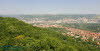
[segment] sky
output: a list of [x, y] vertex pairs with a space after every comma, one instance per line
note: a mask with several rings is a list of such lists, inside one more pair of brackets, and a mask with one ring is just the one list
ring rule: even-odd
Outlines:
[[100, 0], [0, 0], [0, 14], [100, 14]]

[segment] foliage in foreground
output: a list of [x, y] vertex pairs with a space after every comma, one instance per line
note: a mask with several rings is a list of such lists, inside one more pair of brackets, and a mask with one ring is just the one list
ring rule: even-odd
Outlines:
[[60, 32], [56, 32], [48, 29], [36, 27], [34, 27], [31, 25], [23, 22], [14, 18], [8, 18], [8, 17], [6, 18], [0, 17], [0, 51], [6, 50], [15, 51], [99, 51], [100, 49], [98, 48], [97, 47], [94, 43], [90, 42], [85, 42], [79, 39], [74, 39], [73, 37], [65, 36], [61, 35]]

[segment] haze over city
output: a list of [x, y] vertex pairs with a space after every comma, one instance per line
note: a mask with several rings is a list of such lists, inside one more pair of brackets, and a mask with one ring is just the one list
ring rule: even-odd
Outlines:
[[100, 14], [100, 0], [0, 0], [0, 14], [6, 15], [13, 14]]

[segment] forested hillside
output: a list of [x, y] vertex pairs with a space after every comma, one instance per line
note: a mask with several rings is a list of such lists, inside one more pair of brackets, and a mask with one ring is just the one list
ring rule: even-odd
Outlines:
[[82, 41], [82, 40], [77, 38], [76, 40], [75, 38], [68, 36], [64, 36], [59, 32], [55, 31], [45, 28], [33, 27], [32, 25], [25, 23], [22, 21], [15, 18], [3, 17], [5, 18], [1, 17], [0, 18], [0, 51], [8, 50], [13, 51], [100, 51], [100, 46], [97, 45], [93, 42], [88, 42]]
[[71, 27], [80, 29], [87, 30], [95, 32], [100, 32], [100, 23], [70, 23], [68, 24], [67, 22], [66, 24], [62, 24], [67, 27]]

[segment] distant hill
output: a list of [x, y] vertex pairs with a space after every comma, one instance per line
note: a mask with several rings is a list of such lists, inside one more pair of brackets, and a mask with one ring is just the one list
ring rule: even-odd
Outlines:
[[30, 18], [34, 18], [32, 17], [38, 18], [42, 17], [43, 18], [49, 18], [50, 20], [50, 17], [53, 18], [57, 17], [55, 18], [57, 19], [58, 18], [59, 19], [68, 17], [66, 18], [70, 18], [75, 19], [85, 17], [90, 19], [91, 18], [95, 17], [97, 15], [95, 14], [55, 14], [57, 15], [51, 14], [39, 14], [33, 15], [35, 14], [31, 15], [0, 15], [0, 16], [5, 17], [13, 17], [20, 18], [18, 17], [22, 18], [20, 17], [28, 18], [26, 17]]
[[49, 15], [20, 15], [20, 17], [25, 17], [25, 18], [29, 17], [30, 18], [35, 18], [33, 17], [37, 18], [41, 18], [39, 17], [45, 18], [54, 19], [58, 19], [69, 18], [76, 19], [80, 18], [85, 17], [89, 19], [90, 19], [96, 16], [96, 14], [74, 14], [70, 15], [64, 14], [52, 15], [53, 14]]
[[44, 28], [34, 27], [32, 25], [25, 23], [22, 21], [15, 18], [4, 17], [0, 17], [0, 51], [8, 50], [19, 51], [99, 51], [100, 49], [100, 47], [94, 43], [92, 42], [87, 42], [83, 41], [80, 39], [76, 39], [72, 37], [67, 36], [63, 36], [60, 32], [58, 32], [48, 29]]
[[100, 23], [73, 23], [67, 24], [68, 23], [64, 24], [63, 25], [67, 27], [71, 27], [79, 29], [88, 30], [94, 32], [98, 32], [99, 34], [100, 30]]

